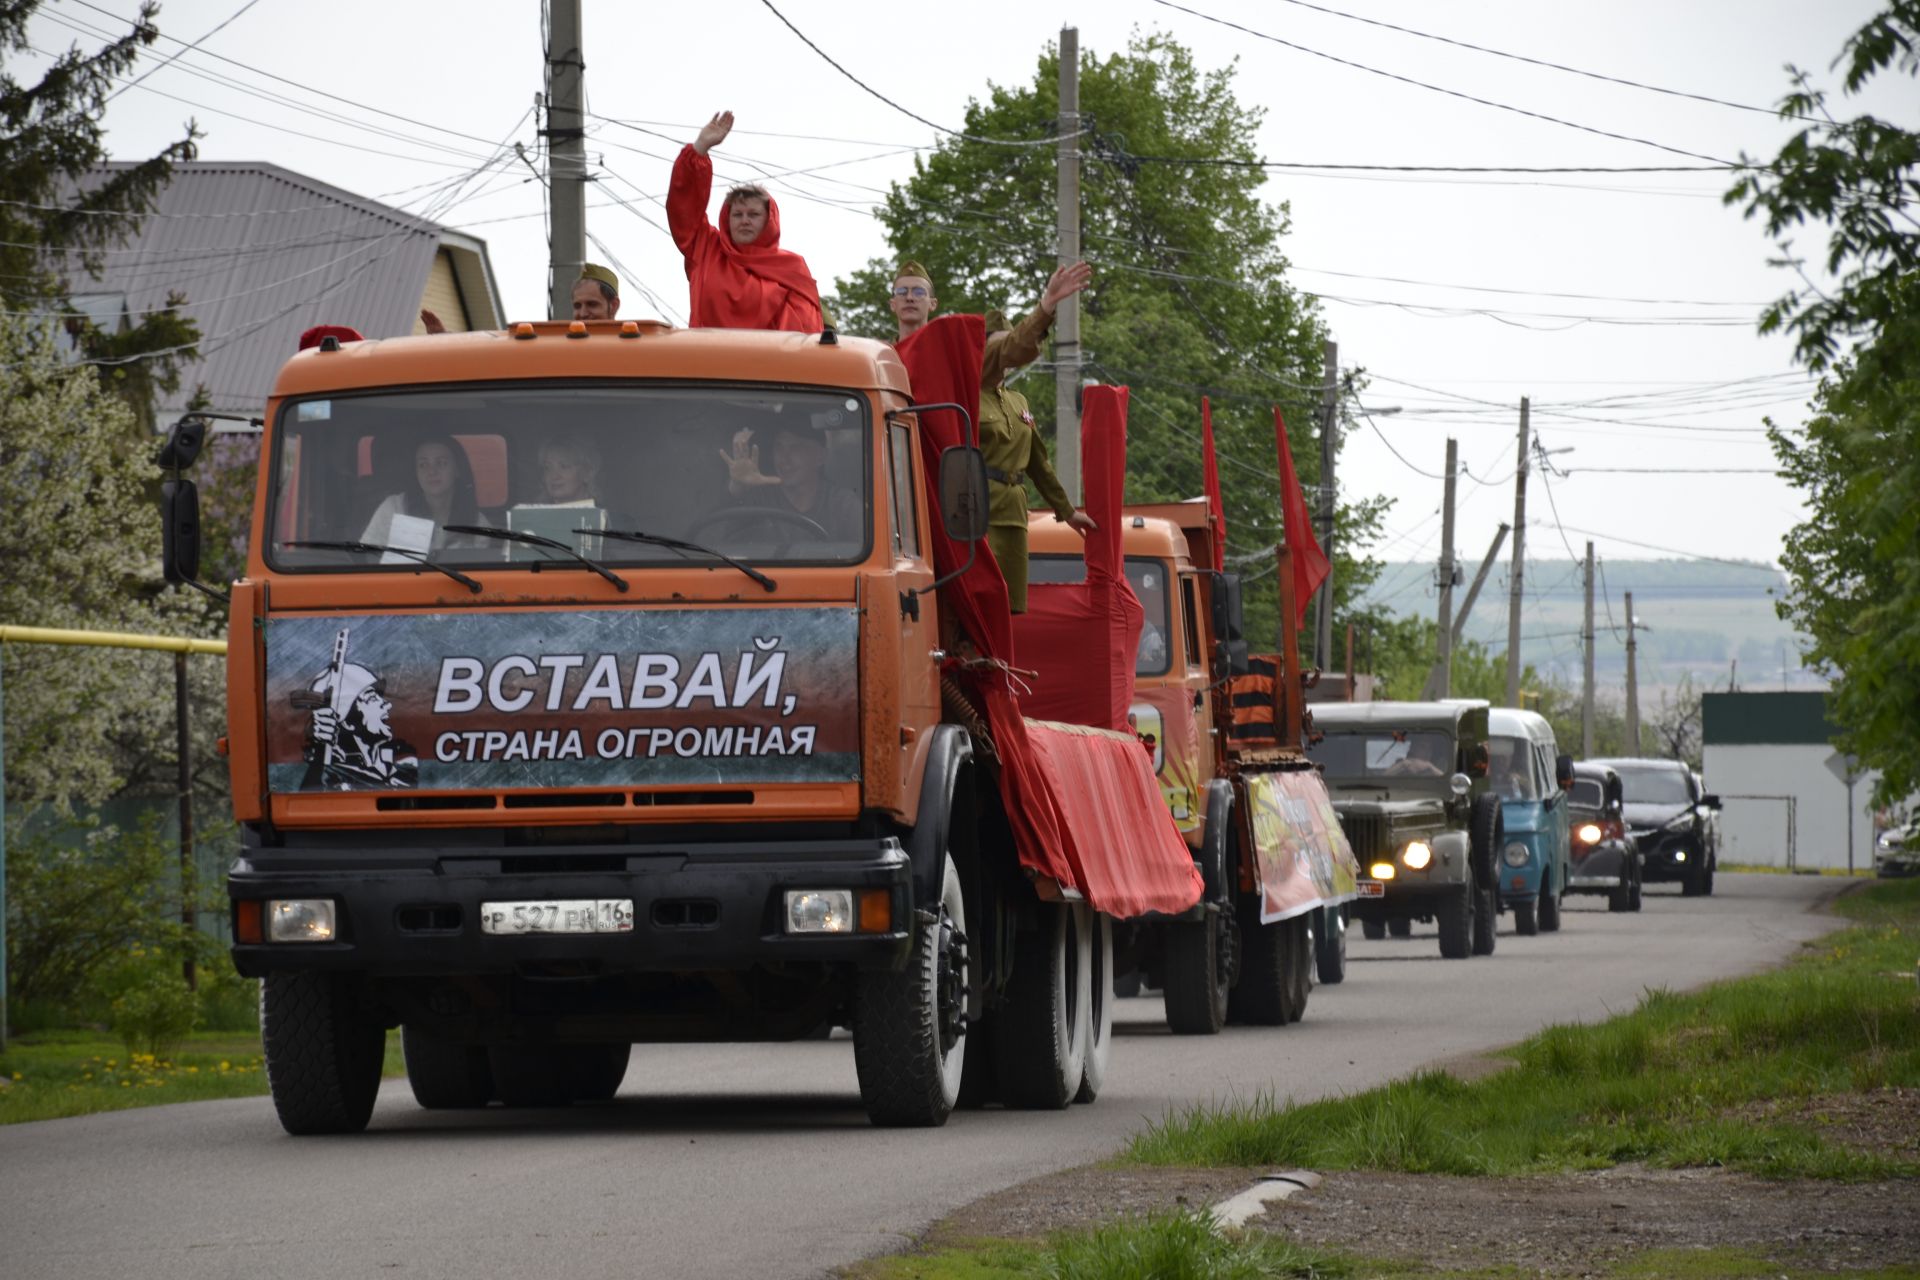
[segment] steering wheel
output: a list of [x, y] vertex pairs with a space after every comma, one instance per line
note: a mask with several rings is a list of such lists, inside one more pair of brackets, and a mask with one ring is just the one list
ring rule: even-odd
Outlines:
[[833, 541], [833, 535], [823, 526], [805, 514], [785, 508], [748, 506], [730, 508], [711, 512], [696, 519], [687, 529], [683, 537], [689, 541], [701, 541], [700, 534], [711, 526], [726, 524], [743, 527], [763, 522], [782, 523], [798, 527], [824, 541]]

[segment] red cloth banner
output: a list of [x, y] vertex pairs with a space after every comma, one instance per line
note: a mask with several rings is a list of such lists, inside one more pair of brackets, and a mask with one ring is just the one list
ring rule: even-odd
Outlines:
[[1330, 562], [1315, 537], [1311, 516], [1296, 472], [1286, 428], [1280, 409], [1276, 405], [1274, 412], [1283, 515], [1283, 535], [1292, 554], [1294, 596], [1296, 609], [1295, 627], [1303, 625], [1312, 595], [1330, 573]]
[[1209, 508], [1209, 521], [1213, 534], [1213, 563], [1211, 567], [1216, 573], [1225, 569], [1224, 551], [1226, 540], [1226, 524], [1220, 477], [1211, 417], [1210, 398], [1203, 396], [1202, 407], [1204, 485]]

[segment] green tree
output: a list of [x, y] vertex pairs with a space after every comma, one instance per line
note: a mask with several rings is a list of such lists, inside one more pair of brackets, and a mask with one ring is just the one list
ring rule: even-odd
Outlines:
[[[1249, 628], [1257, 646], [1274, 637], [1278, 600], [1260, 550], [1280, 538], [1272, 410], [1281, 408], [1310, 502], [1319, 478], [1316, 421], [1325, 328], [1315, 304], [1286, 281], [1287, 205], [1264, 203], [1254, 139], [1264, 112], [1235, 98], [1235, 69], [1201, 70], [1188, 50], [1163, 33], [1136, 34], [1122, 53], [1081, 52], [1082, 244], [1097, 273], [1081, 313], [1086, 376], [1131, 387], [1129, 501], [1176, 500], [1201, 494], [1200, 398], [1211, 395], [1229, 529], [1229, 555], [1249, 556]], [[885, 303], [898, 262], [911, 257], [930, 268], [943, 312], [1021, 311], [1035, 303], [1054, 264], [1055, 153], [1052, 147], [994, 145], [975, 138], [1045, 140], [1055, 129], [1058, 50], [1048, 47], [1025, 84], [994, 85], [964, 113], [966, 138], [945, 138], [876, 209], [890, 252], [838, 281], [829, 306], [851, 332], [891, 338], [896, 328]], [[1360, 503], [1339, 513], [1338, 617], [1368, 578], [1351, 554], [1379, 519], [1380, 503]], [[1043, 359], [1017, 382], [1050, 439], [1054, 428], [1054, 372]], [[1240, 163], [1192, 163], [1195, 156]]]
[[[1807, 656], [1831, 681], [1830, 713], [1842, 728], [1841, 743], [1882, 774], [1876, 798], [1887, 803], [1920, 789], [1920, 552], [1920, 220], [1920, 135], [1866, 114], [1841, 119], [1809, 73], [1793, 70], [1794, 90], [1781, 102], [1781, 116], [1804, 124], [1772, 161], [1754, 164], [1728, 192], [1727, 201], [1762, 219], [1779, 249], [1779, 262], [1798, 271], [1802, 283], [1772, 304], [1761, 317], [1760, 331], [1791, 334], [1798, 360], [1823, 376], [1805, 429], [1769, 428], [1784, 474], [1802, 491], [1809, 515], [1789, 534], [1782, 560], [1791, 585], [1779, 611], [1809, 637]], [[1844, 96], [1854, 96], [1890, 67], [1911, 79], [1920, 73], [1920, 0], [1897, 0], [1848, 39], [1837, 60]], [[1824, 233], [1828, 287], [1813, 283], [1791, 238], [1806, 228]]]

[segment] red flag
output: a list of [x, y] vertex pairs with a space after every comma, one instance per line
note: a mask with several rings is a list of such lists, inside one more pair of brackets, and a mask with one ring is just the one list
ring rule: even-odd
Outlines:
[[1218, 464], [1211, 421], [1210, 398], [1203, 396], [1202, 406], [1203, 422], [1204, 481], [1209, 510], [1209, 521], [1213, 538], [1213, 560], [1212, 569], [1216, 572], [1224, 571], [1224, 549], [1226, 538], [1226, 527]]
[[1294, 597], [1296, 604], [1296, 626], [1303, 625], [1311, 597], [1330, 572], [1330, 562], [1315, 537], [1310, 513], [1296, 473], [1286, 428], [1280, 409], [1274, 408], [1283, 518], [1283, 536], [1292, 554]]

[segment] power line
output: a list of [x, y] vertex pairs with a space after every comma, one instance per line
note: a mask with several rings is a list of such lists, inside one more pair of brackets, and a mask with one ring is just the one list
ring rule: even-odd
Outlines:
[[1609, 131], [1435, 85], [1346, 59], [1183, 6], [1170, 0], [1153, 0], [1157, 4], [1302, 52], [1345, 66], [1449, 96], [1595, 135], [1645, 146], [1730, 168], [1730, 163], [1721, 159], [1641, 138]]
[[1730, 559], [1631, 539], [1608, 533], [1584, 529], [1573, 526], [1562, 526], [1563, 532], [1581, 533], [1585, 536], [1601, 538], [1645, 549], [1659, 551], [1674, 555], [1726, 565], [1741, 569], [1778, 575], [1781, 571], [1770, 565]]
[[135, 87], [152, 75], [166, 68], [238, 19], [257, 4], [259, 0], [246, 0], [239, 9], [191, 43], [185, 45], [179, 50], [129, 83], [107, 95], [104, 101], [109, 103], [130, 88]]

